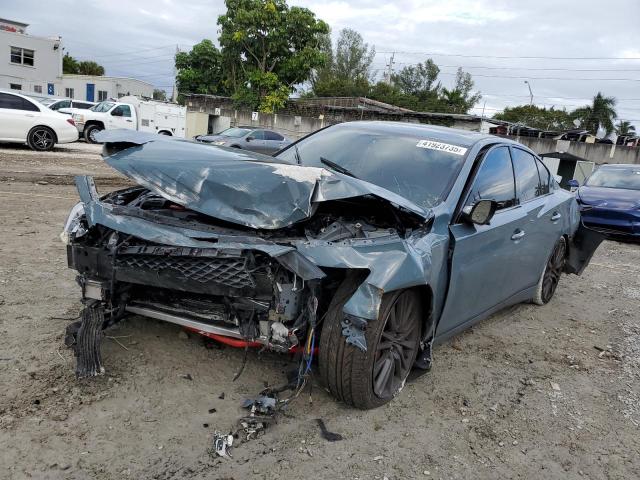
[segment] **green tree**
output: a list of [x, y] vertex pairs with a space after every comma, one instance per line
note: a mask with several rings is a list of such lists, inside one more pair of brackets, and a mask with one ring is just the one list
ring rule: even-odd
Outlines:
[[165, 101], [167, 100], [166, 91], [162, 89], [154, 89], [153, 94], [153, 99], [156, 100], [161, 101]]
[[434, 92], [437, 94], [441, 87], [437, 81], [440, 70], [438, 66], [434, 63], [432, 59], [428, 59], [423, 63], [418, 63], [417, 65], [406, 66], [402, 68], [399, 73], [392, 75], [392, 82], [405, 94], [418, 96], [427, 94]]
[[331, 47], [330, 38], [327, 34], [328, 43], [323, 41], [322, 47], [327, 57], [327, 61], [325, 65], [314, 72], [311, 78], [312, 89], [314, 96], [367, 96], [370, 86], [371, 66], [375, 53], [375, 47], [371, 47], [363, 41], [363, 37], [354, 30], [346, 28], [340, 32], [334, 52]]
[[227, 74], [226, 83], [239, 103], [269, 113], [282, 106], [296, 85], [308, 80], [313, 70], [319, 68], [327, 61], [326, 54], [321, 48], [323, 38], [329, 31], [328, 25], [319, 19], [308, 9], [299, 7], [289, 7], [285, 0], [225, 0], [227, 12], [218, 17], [218, 24], [221, 28], [219, 40], [224, 64]]
[[72, 57], [69, 53], [65, 53], [63, 57], [63, 74], [79, 74], [79, 68], [78, 61]]
[[211, 40], [205, 39], [193, 46], [190, 52], [178, 52], [175, 57], [175, 64], [177, 72], [176, 81], [178, 92], [178, 100], [182, 103], [185, 93], [212, 94], [228, 94], [224, 80], [222, 61], [222, 55], [219, 49], [215, 46]]
[[481, 98], [480, 92], [472, 93], [474, 83], [471, 74], [463, 71], [460, 66], [457, 71], [454, 86], [452, 89], [443, 88], [440, 98], [441, 112], [458, 113], [467, 113]]
[[595, 135], [601, 126], [605, 130], [607, 134], [611, 133], [614, 129], [614, 120], [618, 117], [615, 108], [617, 102], [614, 97], [604, 97], [600, 91], [594, 97], [591, 105], [587, 105], [577, 109], [572, 112], [572, 117], [576, 119], [580, 120], [582, 127], [591, 133]]
[[101, 76], [105, 74], [105, 68], [94, 61], [79, 61], [72, 57], [68, 52], [63, 57], [63, 74], [79, 74], [86, 75]]
[[105, 70], [103, 66], [100, 65], [94, 61], [81, 61], [78, 65], [78, 73], [83, 75], [102, 76], [105, 74]]
[[625, 121], [621, 120], [622, 121], [619, 121], [615, 128], [615, 130], [616, 134], [621, 135], [634, 135], [636, 134], [636, 130], [634, 125], [632, 125], [629, 121]]
[[573, 128], [572, 118], [570, 114], [566, 109], [542, 108], [535, 105], [519, 105], [521, 106], [507, 107], [501, 112], [494, 115], [495, 119], [516, 123], [523, 124], [527, 126], [544, 130], [563, 130]]

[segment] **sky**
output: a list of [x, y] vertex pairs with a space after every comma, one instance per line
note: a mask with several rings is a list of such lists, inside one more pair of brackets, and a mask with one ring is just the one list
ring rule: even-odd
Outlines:
[[[441, 68], [440, 78], [444, 86], [450, 86], [458, 66], [471, 73], [482, 98], [471, 113], [492, 115], [506, 107], [530, 103], [528, 81], [533, 94], [533, 103], [539, 106], [573, 109], [587, 104], [598, 91], [618, 99], [618, 118], [630, 121], [640, 129], [640, 0], [539, 0], [528, 2], [505, 0], [400, 0], [391, 2], [354, 0], [289, 0], [289, 4], [307, 7], [330, 25], [334, 39], [342, 28], [349, 27], [361, 33], [368, 44], [376, 46], [376, 54], [372, 68], [381, 77], [394, 51], [394, 70], [432, 58]], [[30, 24], [28, 34], [45, 36], [61, 36], [66, 51], [76, 58], [95, 60], [106, 68], [107, 75], [136, 77], [170, 92], [173, 84], [173, 56], [177, 48], [186, 50], [206, 37], [216, 41], [218, 34], [217, 17], [225, 11], [223, 0], [50, 0], [44, 9], [42, 0], [0, 0], [2, 16]]]

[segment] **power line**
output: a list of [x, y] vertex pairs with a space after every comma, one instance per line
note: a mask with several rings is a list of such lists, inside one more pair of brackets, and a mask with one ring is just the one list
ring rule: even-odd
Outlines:
[[[474, 58], [510, 59], [538, 59], [561, 60], [640, 60], [640, 57], [575, 57], [577, 56], [567, 57], [539, 56], [510, 56], [488, 55], [451, 54], [449, 53], [424, 52], [408, 51], [395, 51], [395, 53], [400, 54], [416, 55], [435, 56], [453, 57]], [[389, 54], [393, 52], [379, 51], [378, 54]]]
[[[147, 52], [157, 50], [165, 49], [171, 47], [175, 47], [175, 43], [171, 45], [168, 45], [151, 48], [149, 48], [134, 50], [124, 51], [119, 53], [115, 53], [102, 55], [95, 55], [91, 54], [90, 56], [93, 58], [106, 58], [126, 55], [128, 56], [142, 52]], [[63, 40], [63, 44], [68, 42], [68, 40]], [[81, 43], [86, 46], [85, 42]], [[76, 43], [72, 41], [71, 43]]]
[[[640, 72], [640, 69], [580, 69], [558, 68], [538, 68], [516, 67], [509, 67], [507, 66], [503, 67], [460, 65], [436, 65], [440, 68], [451, 68], [474, 69], [501, 70], [512, 70], [535, 71], [559, 71], [582, 72]], [[415, 66], [419, 63], [399, 62], [394, 62], [395, 64], [409, 66]], [[383, 65], [382, 63], [374, 65]]]

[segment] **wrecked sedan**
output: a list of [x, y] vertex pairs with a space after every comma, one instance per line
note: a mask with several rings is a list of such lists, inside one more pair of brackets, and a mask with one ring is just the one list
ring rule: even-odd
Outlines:
[[102, 132], [104, 161], [139, 185], [99, 196], [90, 176], [76, 179], [81, 202], [72, 209], [64, 230], [69, 266], [77, 271], [85, 306], [77, 335], [78, 375], [100, 374], [99, 332], [130, 313], [170, 322], [235, 346], [260, 346], [281, 352], [296, 351], [303, 356], [297, 376], [308, 375], [316, 359], [322, 382], [335, 397], [358, 408], [373, 408], [386, 403], [401, 391], [411, 368], [430, 369], [432, 346], [506, 306], [521, 302], [549, 303], [563, 272], [581, 273], [598, 243], [579, 229], [579, 213], [574, 196], [560, 188], [538, 157], [522, 145], [496, 137], [441, 127], [387, 122], [352, 122], [331, 126], [300, 140], [273, 157], [227, 148], [215, 148], [171, 138], [120, 131]]

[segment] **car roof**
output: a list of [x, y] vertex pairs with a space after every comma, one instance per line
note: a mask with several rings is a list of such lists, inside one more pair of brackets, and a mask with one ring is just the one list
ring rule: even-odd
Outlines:
[[516, 142], [491, 135], [467, 130], [457, 129], [442, 126], [426, 124], [419, 124], [404, 122], [378, 121], [354, 121], [334, 125], [329, 128], [360, 128], [374, 132], [390, 134], [409, 135], [417, 137], [423, 137], [428, 140], [454, 144], [460, 146], [469, 147], [483, 140], [489, 139], [498, 140], [502, 143], [507, 143], [518, 145]]

